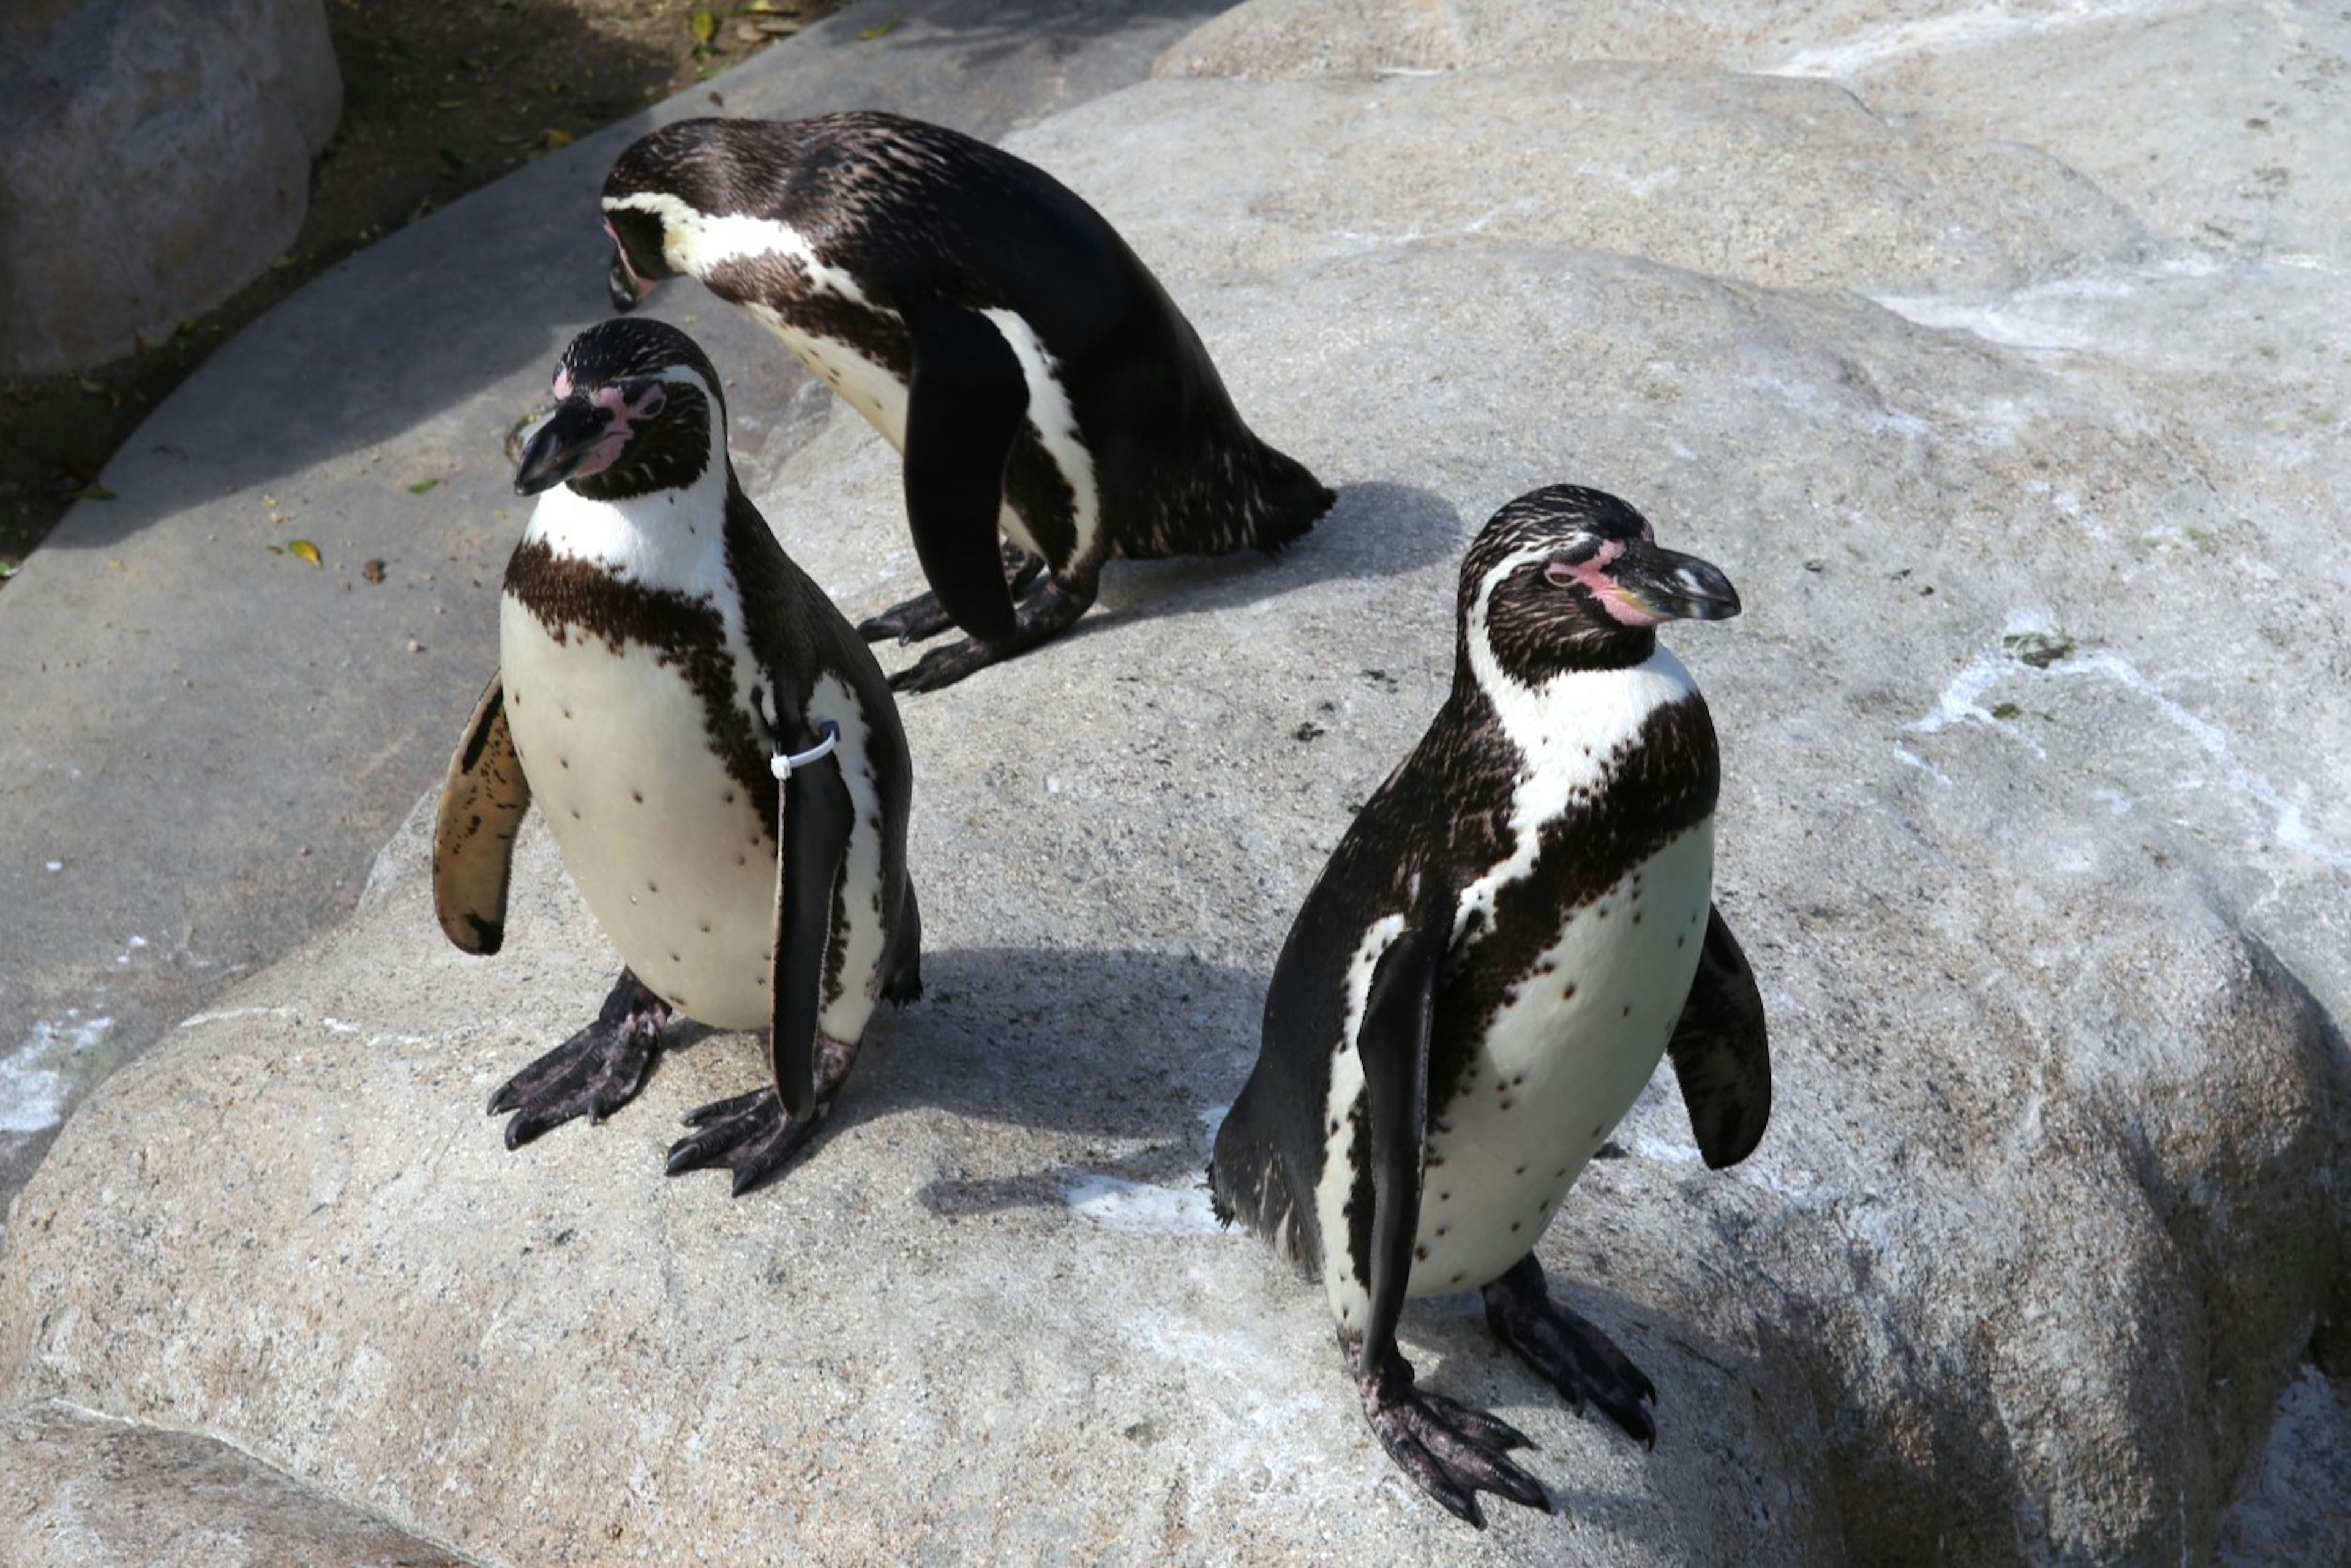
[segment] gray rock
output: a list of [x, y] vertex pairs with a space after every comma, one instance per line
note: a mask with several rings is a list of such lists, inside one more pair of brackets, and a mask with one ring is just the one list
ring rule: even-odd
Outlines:
[[464, 1560], [319, 1495], [235, 1450], [204, 1437], [112, 1421], [62, 1405], [41, 1405], [0, 1419], [0, 1558], [16, 1568], [463, 1568]]
[[[1111, 12], [1067, 0], [1006, 8], [993, 0], [906, 0], [885, 34], [847, 11], [658, 109], [560, 152], [402, 231], [314, 280], [222, 349], [123, 445], [101, 477], [117, 500], [78, 504], [0, 596], [0, 1201], [16, 1190], [79, 1095], [229, 983], [349, 912], [374, 854], [444, 764], [450, 711], [471, 703], [496, 644], [490, 598], [517, 524], [501, 438], [545, 399], [548, 369], [572, 333], [608, 312], [594, 195], [613, 155], [657, 120], [718, 111], [780, 115], [859, 106], [895, 108], [992, 137], [1060, 105], [1132, 83], [1216, 0], [1171, 0]], [[749, 483], [764, 482], [821, 418], [823, 397], [755, 325], [681, 287], [650, 308], [687, 323], [727, 372], [738, 461]], [[296, 537], [320, 546], [322, 568], [270, 550]]]
[[207, 310], [257, 275], [295, 239], [306, 212], [310, 163], [340, 117], [341, 89], [321, 0], [241, 0], [196, 7], [146, 0], [26, 0], [0, 17], [0, 375], [32, 375], [99, 363], [168, 338], [183, 319]]
[[[386, 852], [353, 923], [241, 986], [88, 1103], [16, 1203], [0, 1264], [0, 1404], [50, 1400], [216, 1435], [308, 1484], [487, 1561], [1458, 1559], [1469, 1540], [1389, 1467], [1355, 1412], [1317, 1292], [1203, 1218], [1197, 1176], [1214, 1119], [1243, 1079], [1272, 954], [1350, 812], [1416, 737], [1449, 677], [1452, 570], [1466, 538], [1502, 499], [1562, 477], [1615, 489], [1740, 585], [1747, 615], [1671, 637], [1708, 693], [1725, 744], [1719, 894], [1763, 977], [1779, 1071], [1773, 1130], [1738, 1171], [1704, 1173], [1668, 1081], [1651, 1087], [1541, 1246], [1554, 1277], [1660, 1384], [1660, 1445], [1645, 1455], [1533, 1386], [1459, 1301], [1415, 1308], [1404, 1336], [1425, 1377], [1530, 1429], [1561, 1515], [1500, 1510], [1479, 1552], [1527, 1563], [2182, 1562], [2344, 1540], [2333, 1456], [2351, 1272], [2351, 1063], [2338, 1022], [2351, 1000], [2351, 730], [2345, 284], [2303, 253], [2185, 233], [2177, 214], [2063, 148], [2001, 149], [1962, 114], [1879, 123], [1869, 89], [1757, 80], [1744, 60], [1522, 70], [1464, 57], [1453, 80], [1154, 82], [1015, 137], [1121, 223], [1197, 324], [1253, 425], [1342, 486], [1331, 517], [1284, 557], [1129, 567], [1071, 637], [904, 709], [919, 776], [911, 862], [925, 900], [929, 995], [879, 1031], [824, 1143], [778, 1185], [741, 1202], [657, 1172], [682, 1111], [758, 1082], [754, 1039], [701, 1036], [668, 1058], [636, 1106], [507, 1155], [481, 1097], [587, 1015], [615, 966], [533, 830], [503, 956], [465, 960], [432, 927], [414, 826]], [[899, 597], [914, 574], [893, 456], [854, 415], [803, 408], [758, 486], [786, 547], [853, 613]], [[1839, 9], [1742, 47], [1815, 51], [1936, 20]], [[450, 736], [487, 657], [447, 677]], [[477, 523], [477, 552], [501, 554], [513, 520]], [[1699, 171], [1635, 192], [1612, 172]], [[2110, 114], [2118, 145], [2156, 105]]]

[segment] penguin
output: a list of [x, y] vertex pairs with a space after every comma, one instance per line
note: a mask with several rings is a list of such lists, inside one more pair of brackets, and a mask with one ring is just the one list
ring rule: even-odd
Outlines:
[[893, 680], [898, 690], [934, 691], [1059, 634], [1092, 603], [1107, 559], [1280, 549], [1306, 532], [1335, 498], [1305, 467], [1257, 438], [1237, 413], [1197, 334], [1151, 273], [1100, 214], [1041, 170], [985, 143], [938, 126], [872, 111], [786, 121], [702, 119], [664, 126], [625, 150], [608, 174], [601, 204], [613, 254], [608, 280], [614, 307], [625, 312], [661, 279], [684, 273], [750, 312], [902, 453], [904, 494], [917, 557], [932, 592], [864, 621], [863, 636], [914, 643], [958, 626], [967, 639], [933, 650]]
[[1322, 1283], [1368, 1423], [1393, 1460], [1449, 1511], [1483, 1529], [1479, 1490], [1548, 1511], [1548, 1495], [1508, 1454], [1529, 1440], [1496, 1416], [1418, 1387], [1395, 1335], [1405, 1299], [1479, 1289], [1491, 1330], [1579, 1409], [1587, 1399], [1643, 1444], [1653, 1444], [1655, 1387], [1598, 1327], [1551, 1300], [1534, 1247], [1576, 1177], [1669, 1054], [1705, 1160], [1717, 1169], [1745, 1158], [1763, 1134], [1771, 1100], [1766, 1023], [1753, 973], [1710, 894], [1719, 756], [1709, 712], [1687, 670], [1656, 640], [1661, 622], [1736, 615], [1739, 596], [1715, 566], [1656, 545], [1650, 524], [1617, 497], [1564, 484], [1533, 491], [1502, 507], [1468, 548], [1459, 576], [1454, 685], [1424, 737], [1359, 812], [1303, 904], [1279, 956], [1264, 1009], [1260, 1057], [1217, 1134], [1208, 1179], [1218, 1216], [1240, 1220]]
[[434, 866], [436, 915], [448, 939], [466, 953], [495, 954], [502, 945], [513, 840], [528, 807], [538, 802], [575, 883], [626, 965], [594, 1021], [515, 1076], [491, 1096], [511, 1149], [581, 1113], [599, 1121], [636, 1094], [674, 1014], [720, 1029], [768, 1030], [768, 1083], [692, 1113], [667, 1171], [726, 1166], [739, 1195], [785, 1166], [830, 1112], [879, 998], [903, 1004], [919, 996], [920, 916], [904, 860], [913, 771], [894, 700], [870, 648], [778, 545], [730, 466], [720, 377], [696, 343], [653, 319], [619, 319], [586, 330], [568, 346], [553, 375], [554, 411], [524, 443], [514, 481], [517, 494], [539, 497], [505, 574], [499, 617], [499, 663], [449, 764], [438, 809]]

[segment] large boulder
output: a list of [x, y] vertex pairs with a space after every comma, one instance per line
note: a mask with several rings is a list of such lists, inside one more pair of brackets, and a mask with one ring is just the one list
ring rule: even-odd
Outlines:
[[340, 117], [341, 89], [321, 0], [225, 0], [197, 6], [161, 0], [16, 0], [0, 17], [0, 375], [30, 375], [95, 364], [168, 338], [183, 319], [209, 308], [251, 280], [295, 239], [307, 210], [309, 168]]
[[[1468, 1539], [1389, 1467], [1358, 1416], [1317, 1292], [1207, 1218], [1197, 1176], [1215, 1120], [1246, 1075], [1272, 956], [1350, 812], [1412, 743], [1450, 680], [1454, 566], [1495, 505], [1558, 478], [1614, 489], [1735, 581], [1748, 614], [1670, 636], [1709, 695], [1726, 750], [1719, 897], [1761, 973], [1778, 1068], [1774, 1126], [1742, 1167], [1704, 1172], [1668, 1077], [1652, 1085], [1541, 1246], [1560, 1291], [1620, 1340], [1662, 1389], [1654, 1454], [1558, 1407], [1454, 1301], [1407, 1312], [1405, 1347], [1428, 1381], [1529, 1429], [1560, 1516], [1499, 1507], [1481, 1556], [1544, 1563], [2172, 1563], [2344, 1543], [2341, 1492], [2295, 1485], [2343, 1452], [2351, 1086], [2338, 1023], [2351, 1001], [2351, 719], [2335, 695], [2351, 662], [2351, 459], [2330, 435], [2350, 388], [2343, 279], [2300, 252], [2196, 236], [2141, 186], [1919, 111], [1889, 125], [1862, 90], [1731, 69], [1697, 47], [1671, 65], [1449, 58], [1438, 75], [1157, 80], [1051, 119], [1011, 142], [1103, 207], [1188, 309], [1257, 428], [1341, 486], [1332, 514], [1285, 557], [1127, 568], [1071, 636], [904, 709], [919, 776], [911, 861], [925, 909], [927, 997], [882, 1027], [823, 1143], [777, 1185], [742, 1201], [657, 1171], [680, 1113], [758, 1081], [754, 1040], [692, 1039], [617, 1117], [507, 1154], [480, 1097], [586, 1016], [616, 967], [536, 828], [525, 838], [507, 954], [465, 960], [433, 930], [416, 827], [389, 848], [354, 923], [247, 985], [92, 1097], [16, 1206], [0, 1276], [0, 1402], [55, 1401], [212, 1435], [416, 1533], [488, 1561], [1458, 1560]], [[786, 547], [854, 612], [897, 598], [914, 575], [893, 455], [839, 411], [760, 492]], [[2053, 71], [2075, 36], [2019, 29], [2011, 43]], [[2158, 115], [2114, 106], [2107, 152]], [[1320, 16], [1259, 0], [1243, 20]]]

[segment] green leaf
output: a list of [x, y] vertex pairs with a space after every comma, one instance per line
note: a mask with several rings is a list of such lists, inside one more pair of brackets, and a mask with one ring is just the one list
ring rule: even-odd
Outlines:
[[318, 547], [309, 540], [298, 538], [289, 542], [287, 548], [288, 553], [315, 566], [323, 566], [323, 560]]
[[410, 494], [422, 496], [435, 488], [439, 482], [436, 478], [429, 478], [409, 485], [407, 488]]
[[93, 482], [74, 492], [70, 498], [77, 500], [101, 501], [110, 501], [117, 498], [115, 494], [99, 484]]
[[694, 12], [691, 21], [692, 33], [697, 43], [705, 46], [711, 43], [717, 31], [718, 20], [714, 12], [706, 10]]
[[893, 15], [890, 19], [873, 27], [861, 31], [857, 36], [861, 40], [869, 41], [879, 38], [894, 29], [903, 18], [903, 15]]

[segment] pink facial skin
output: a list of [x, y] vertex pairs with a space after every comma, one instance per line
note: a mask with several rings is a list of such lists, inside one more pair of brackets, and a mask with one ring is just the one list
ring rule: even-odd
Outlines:
[[[630, 404], [620, 387], [609, 385], [599, 387], [588, 396], [591, 405], [606, 411], [611, 421], [604, 437], [588, 458], [572, 472], [575, 477], [594, 475], [611, 467], [619, 458], [632, 434], [632, 422], [650, 419], [659, 414], [665, 405], [665, 393], [657, 383], [647, 388], [635, 404]], [[569, 376], [559, 372], [557, 388], [559, 394], [568, 396]]]
[[1543, 568], [1548, 580], [1561, 587], [1579, 582], [1612, 617], [1625, 626], [1636, 628], [1658, 626], [1672, 618], [1656, 614], [1615, 581], [1607, 570], [1625, 549], [1621, 543], [1604, 543], [1592, 558], [1581, 562], [1551, 561]]

